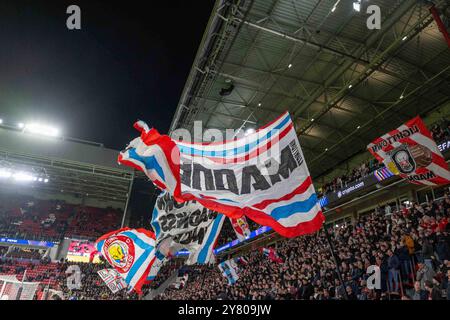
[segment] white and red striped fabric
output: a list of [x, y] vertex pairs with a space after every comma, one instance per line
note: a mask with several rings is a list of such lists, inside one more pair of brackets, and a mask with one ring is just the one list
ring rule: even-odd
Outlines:
[[172, 140], [170, 137], [161, 135], [141, 121], [134, 125], [141, 133], [140, 137], [133, 140], [125, 151], [121, 152], [118, 162], [142, 170], [159, 188], [169, 191], [178, 202], [196, 200], [205, 207], [214, 210], [234, 219], [246, 216], [261, 225], [271, 227], [282, 236], [293, 237], [314, 232], [321, 228], [324, 218], [290, 115], [287, 112], [269, 124], [253, 133], [238, 139], [208, 143], [191, 143]]
[[367, 148], [379, 161], [384, 163], [389, 169], [393, 173], [409, 180], [411, 183], [423, 185], [444, 185], [450, 183], [450, 172], [447, 164], [431, 134], [419, 116], [417, 116], [398, 128], [373, 141]]

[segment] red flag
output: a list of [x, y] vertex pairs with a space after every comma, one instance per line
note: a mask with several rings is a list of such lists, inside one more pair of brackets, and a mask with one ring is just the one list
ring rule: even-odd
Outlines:
[[448, 166], [430, 132], [425, 125], [420, 117], [416, 117], [398, 128], [373, 141], [372, 143], [368, 145], [368, 150], [393, 173], [409, 180], [411, 183], [423, 185], [444, 185], [450, 183], [450, 174]]

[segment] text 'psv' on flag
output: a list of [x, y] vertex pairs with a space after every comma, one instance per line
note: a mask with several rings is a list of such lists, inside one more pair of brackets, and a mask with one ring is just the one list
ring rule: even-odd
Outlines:
[[130, 289], [134, 289], [140, 294], [142, 285], [148, 282], [147, 277], [153, 264], [154, 264], [156, 259], [155, 244], [155, 237], [153, 233], [144, 229], [137, 229], [123, 228], [104, 235], [96, 240], [96, 248], [108, 262], [118, 273], [124, 280]]
[[367, 146], [370, 153], [381, 162], [393, 173], [409, 180], [411, 183], [425, 185], [442, 185], [450, 183], [450, 173], [447, 164], [431, 134], [420, 117], [415, 117], [398, 128], [380, 137]]
[[244, 137], [221, 142], [199, 143], [174, 140], [151, 129], [142, 121], [136, 122], [134, 126], [141, 132], [140, 136], [132, 141], [125, 150], [121, 152], [118, 159], [119, 163], [128, 165], [144, 172], [156, 186], [171, 193], [178, 202], [195, 200], [210, 209], [222, 213], [231, 218], [236, 219], [244, 215], [261, 225], [269, 226], [284, 237], [293, 237], [317, 231], [322, 225], [324, 218], [290, 115], [286, 112], [271, 123]]

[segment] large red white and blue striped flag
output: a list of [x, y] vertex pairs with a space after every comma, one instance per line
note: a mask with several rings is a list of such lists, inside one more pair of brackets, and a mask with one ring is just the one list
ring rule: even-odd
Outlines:
[[314, 188], [290, 115], [286, 112], [271, 123], [255, 132], [244, 137], [222, 142], [202, 143], [191, 143], [172, 140], [170, 137], [159, 134], [155, 129], [151, 129], [142, 121], [136, 122], [134, 126], [141, 132], [141, 136], [133, 140], [119, 156], [119, 163], [131, 166], [146, 173], [156, 186], [171, 193], [177, 201], [196, 200], [204, 206], [224, 214], [233, 219], [239, 218], [244, 215], [261, 225], [269, 226], [284, 237], [293, 237], [317, 231], [322, 225], [324, 218]]
[[140, 294], [142, 285], [149, 281], [147, 278], [153, 265], [156, 262], [155, 237], [153, 233], [144, 229], [137, 229], [123, 228], [104, 235], [96, 240], [96, 248], [108, 262], [118, 273], [124, 280], [130, 289], [134, 289]]
[[238, 240], [243, 241], [251, 234], [251, 231], [244, 215], [240, 218], [236, 219], [230, 219], [230, 222], [235, 232], [238, 239]]
[[450, 174], [448, 166], [444, 158], [432, 136], [420, 117], [417, 116], [396, 129], [378, 138], [367, 146], [368, 149], [376, 159], [383, 163], [392, 173], [400, 176], [415, 184], [426, 185], [444, 185], [450, 183]]

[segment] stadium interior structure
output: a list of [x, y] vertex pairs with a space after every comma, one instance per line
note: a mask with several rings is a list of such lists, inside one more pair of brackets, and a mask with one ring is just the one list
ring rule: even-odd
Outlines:
[[[272, 275], [252, 276], [248, 266], [243, 266], [242, 285], [229, 289], [215, 266], [183, 266], [183, 255], [162, 268], [155, 281], [146, 288], [144, 299], [415, 299], [414, 282], [418, 280], [424, 292], [431, 281], [430, 295], [447, 290], [450, 253], [447, 222], [450, 214], [449, 186], [427, 187], [414, 185], [392, 174], [368, 153], [367, 144], [419, 114], [424, 120], [447, 161], [450, 157], [450, 48], [429, 9], [430, 2], [413, 0], [341, 1], [331, 0], [217, 0], [207, 26], [171, 124], [171, 131], [180, 128], [193, 129], [194, 121], [202, 121], [204, 128], [254, 130], [287, 111], [292, 115], [301, 146], [326, 216], [325, 228], [315, 235], [289, 241], [251, 222], [252, 236], [244, 241], [236, 241], [230, 223], [225, 223], [216, 248], [217, 260], [243, 256], [253, 268], [266, 268]], [[96, 273], [103, 263], [89, 263], [93, 240], [104, 233], [130, 224], [129, 218], [133, 213], [129, 206], [133, 184], [146, 180], [142, 174], [116, 164], [118, 151], [105, 148], [100, 144], [61, 137], [37, 137], [7, 124], [0, 124], [0, 184], [2, 200], [0, 206], [0, 298], [47, 299], [138, 299], [137, 295], [123, 292], [112, 294], [101, 282]], [[382, 270], [382, 290], [371, 291], [364, 288], [366, 263], [379, 263]], [[81, 289], [68, 289], [65, 281], [67, 267], [76, 264], [86, 276]], [[369, 4], [377, 4], [383, 13], [380, 30], [368, 30], [366, 9]], [[274, 247], [284, 262], [280, 266], [260, 257], [259, 248]], [[390, 248], [403, 264], [393, 278], [387, 268]], [[449, 29], [449, 4], [445, 1], [432, 1], [442, 14], [441, 18]], [[433, 258], [425, 259], [425, 266], [417, 256], [430, 246]], [[27, 184], [14, 181], [14, 172], [27, 173]], [[406, 236], [414, 242], [412, 250], [404, 254]], [[335, 254], [329, 254], [327, 241], [331, 237]], [[178, 283], [181, 274], [190, 276]], [[428, 277], [424, 276], [424, 268], [430, 268]], [[364, 239], [357, 233], [365, 229]], [[344, 240], [350, 249], [343, 249]]]

